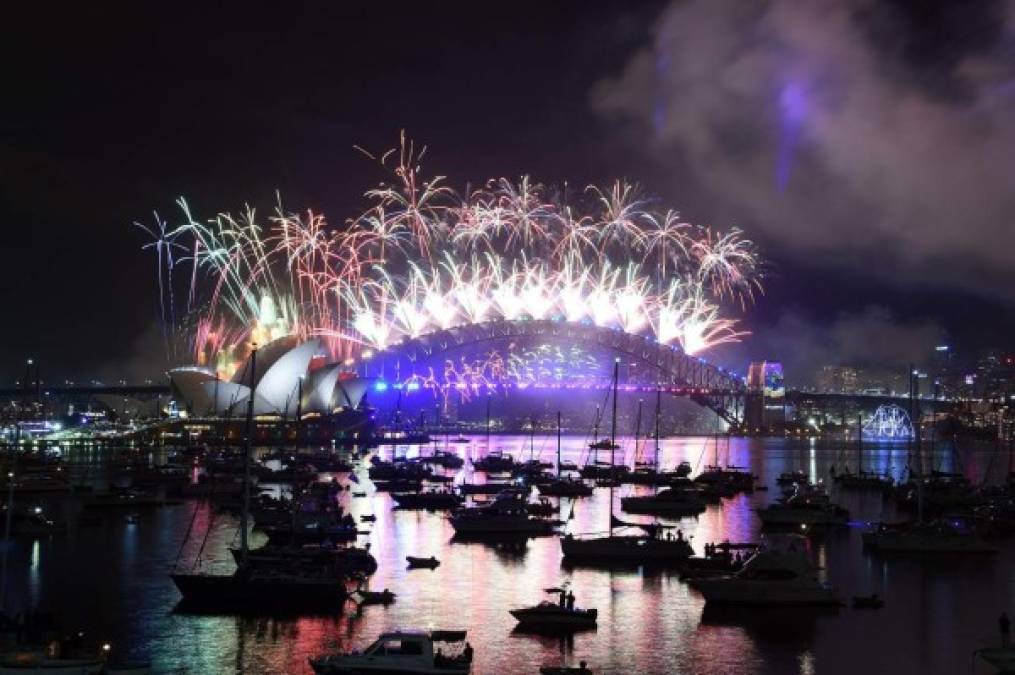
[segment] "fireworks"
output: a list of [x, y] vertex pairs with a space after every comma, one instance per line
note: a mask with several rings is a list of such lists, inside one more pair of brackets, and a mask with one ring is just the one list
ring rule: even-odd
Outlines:
[[227, 376], [244, 355], [245, 345], [287, 335], [322, 338], [334, 359], [352, 359], [437, 330], [484, 321], [557, 318], [652, 335], [693, 355], [743, 336], [736, 319], [724, 315], [723, 305], [749, 303], [761, 286], [756, 247], [736, 229], [724, 233], [683, 222], [674, 211], [656, 212], [634, 187], [620, 181], [606, 189], [590, 187], [573, 203], [528, 178], [491, 180], [481, 188], [461, 196], [445, 185], [442, 177], [424, 178], [420, 163], [423, 154], [403, 138], [400, 148], [373, 159], [389, 170], [390, 180], [367, 192], [368, 209], [339, 228], [330, 227], [321, 213], [289, 213], [280, 202], [265, 221], [250, 207], [239, 216], [220, 214], [202, 223], [194, 219], [186, 202], [179, 200], [183, 221], [172, 227], [156, 216], [156, 228], [144, 227], [157, 254], [164, 325], [172, 333], [179, 317], [189, 317], [186, 339], [194, 358]]

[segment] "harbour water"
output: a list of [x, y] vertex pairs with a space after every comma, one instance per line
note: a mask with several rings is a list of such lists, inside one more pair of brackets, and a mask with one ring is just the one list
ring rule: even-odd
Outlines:
[[[833, 499], [851, 510], [851, 526], [810, 542], [825, 579], [838, 588], [843, 598], [875, 592], [887, 600], [882, 610], [811, 611], [805, 609], [706, 611], [701, 597], [674, 572], [563, 567], [558, 537], [541, 537], [514, 546], [456, 542], [445, 513], [394, 510], [390, 495], [374, 491], [363, 464], [356, 469], [365, 498], [343, 493], [340, 500], [354, 516], [377, 515], [359, 545], [368, 544], [379, 565], [368, 587], [396, 591], [398, 601], [387, 607], [347, 608], [342, 615], [299, 617], [196, 616], [173, 611], [180, 596], [167, 575], [176, 564], [191, 566], [200, 549], [203, 570], [233, 570], [227, 546], [237, 540], [237, 519], [196, 500], [139, 511], [135, 520], [123, 512], [105, 512], [101, 525], [75, 525], [78, 506], [71, 496], [36, 501], [72, 523], [69, 532], [39, 540], [17, 539], [9, 555], [9, 607], [47, 609], [58, 613], [65, 628], [80, 628], [128, 656], [152, 661], [154, 672], [219, 673], [308, 673], [307, 657], [328, 651], [361, 648], [388, 629], [466, 629], [475, 651], [474, 673], [537, 673], [540, 666], [584, 661], [601, 673], [681, 673], [703, 675], [734, 673], [989, 673], [989, 666], [973, 663], [973, 650], [997, 643], [997, 616], [1015, 606], [1015, 542], [1001, 540], [998, 556], [918, 560], [865, 553], [859, 537], [866, 521], [897, 518], [878, 493], [832, 493]], [[830, 466], [856, 468], [853, 449], [816, 440], [734, 439], [720, 442], [719, 460], [750, 468], [770, 490], [724, 500], [697, 517], [674, 520], [699, 553], [707, 542], [760, 540], [760, 523], [753, 510], [780, 495], [774, 479], [784, 471], [802, 470], [815, 480], [827, 478]], [[518, 633], [508, 610], [546, 599], [541, 589], [571, 582], [579, 606], [598, 608], [598, 628], [565, 639]], [[960, 454], [941, 444], [925, 460], [941, 470], [962, 470], [975, 481], [998, 480], [1007, 472], [1008, 456], [990, 446], [963, 448]], [[668, 468], [685, 459], [698, 469], [714, 460], [714, 440], [706, 438], [663, 439], [660, 464]], [[578, 501], [566, 529], [579, 534], [607, 529], [610, 490], [597, 488], [593, 497]], [[882, 445], [865, 451], [865, 469], [901, 473], [908, 462], [906, 445]], [[74, 472], [86, 473], [98, 483], [106, 479], [101, 453], [77, 452], [69, 458]], [[528, 458], [528, 437], [498, 436], [491, 446]], [[405, 556], [435, 556], [443, 563], [435, 570], [406, 570]], [[448, 448], [470, 459], [486, 453], [484, 438]], [[579, 462], [586, 439], [565, 437], [563, 459]], [[555, 457], [555, 440], [535, 438], [534, 453], [549, 462]], [[649, 489], [626, 486], [613, 490], [618, 509], [620, 496]], [[571, 502], [565, 499], [562, 518], [570, 516]], [[472, 478], [468, 462], [458, 478]], [[258, 546], [264, 538], [255, 532], [251, 545]], [[623, 515], [625, 521], [652, 520]]]

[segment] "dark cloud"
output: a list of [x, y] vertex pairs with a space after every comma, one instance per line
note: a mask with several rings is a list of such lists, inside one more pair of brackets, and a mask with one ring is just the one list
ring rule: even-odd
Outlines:
[[869, 306], [857, 312], [840, 314], [830, 321], [819, 322], [795, 312], [784, 313], [772, 326], [752, 337], [749, 343], [730, 348], [723, 359], [738, 368], [749, 360], [782, 360], [788, 384], [792, 386], [807, 386], [815, 384], [815, 376], [824, 365], [846, 365], [876, 372], [889, 371], [904, 373], [910, 363], [921, 365], [946, 338], [945, 330], [936, 321], [929, 319], [903, 319], [885, 307]]
[[600, 82], [591, 95], [594, 109], [607, 118], [621, 123], [635, 142], [660, 162], [663, 188], [693, 204], [707, 204], [706, 212], [740, 222], [788, 255], [844, 265], [889, 279], [968, 289], [1012, 300], [1015, 196], [1011, 175], [1015, 146], [1015, 3], [977, 3], [914, 3], [835, 0], [744, 2], [737, 0], [693, 0], [673, 3], [658, 18], [652, 45], [635, 54], [617, 77]]

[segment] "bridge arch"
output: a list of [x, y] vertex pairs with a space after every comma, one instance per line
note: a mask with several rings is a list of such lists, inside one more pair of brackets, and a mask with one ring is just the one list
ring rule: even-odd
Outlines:
[[659, 343], [652, 337], [588, 323], [577, 323], [560, 320], [517, 319], [488, 321], [440, 330], [390, 345], [359, 361], [356, 368], [360, 375], [381, 375], [398, 377], [413, 372], [418, 365], [473, 345], [522, 338], [542, 338], [605, 348], [654, 369], [659, 375], [655, 383], [674, 395], [687, 396], [714, 411], [733, 426], [741, 423], [743, 412], [744, 383], [738, 376], [699, 357], [688, 355], [678, 347]]

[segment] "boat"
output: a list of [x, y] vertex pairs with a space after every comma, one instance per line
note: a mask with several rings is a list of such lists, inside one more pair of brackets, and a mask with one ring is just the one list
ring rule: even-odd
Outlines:
[[462, 435], [458, 435], [457, 437], [447, 440], [448, 443], [463, 444], [467, 444], [471, 442], [471, 439]]
[[536, 487], [540, 494], [546, 496], [576, 498], [591, 496], [594, 489], [582, 480], [563, 478], [558, 478], [549, 481], [537, 483]]
[[507, 490], [515, 488], [515, 484], [510, 482], [487, 482], [489, 483], [476, 484], [464, 483], [458, 486], [460, 492], [464, 495], [495, 495]]
[[349, 596], [360, 605], [372, 605], [377, 604], [384, 605], [388, 605], [393, 603], [397, 597], [395, 593], [387, 589], [380, 591], [372, 591], [360, 589], [355, 589]]
[[435, 450], [433, 454], [419, 459], [420, 463], [436, 465], [446, 469], [456, 469], [461, 468], [464, 464], [464, 459], [455, 454], [445, 450]]
[[799, 535], [783, 535], [778, 538], [768, 538], [766, 545], [749, 558], [740, 570], [728, 575], [693, 579], [688, 582], [703, 595], [707, 604], [720, 605], [841, 605], [840, 601], [833, 588], [817, 580], [817, 569], [809, 559], [807, 540]]
[[392, 498], [400, 509], [449, 510], [460, 507], [465, 500], [463, 496], [449, 491], [430, 491], [415, 493], [398, 493], [392, 494]]
[[440, 565], [440, 561], [433, 556], [429, 558], [424, 558], [411, 556], [407, 556], [406, 558], [409, 569], [422, 568], [434, 569]]
[[693, 490], [674, 488], [666, 488], [652, 495], [625, 497], [621, 499], [621, 507], [623, 511], [634, 514], [647, 514], [665, 516], [677, 516], [696, 515], [706, 511], [706, 503], [698, 493]]
[[574, 607], [574, 595], [563, 588], [548, 588], [543, 591], [547, 593], [559, 594], [559, 603], [543, 601], [536, 605], [508, 611], [518, 622], [520, 627], [542, 629], [569, 629], [578, 630], [595, 627], [597, 618], [597, 612], [595, 608], [582, 609]]
[[678, 477], [685, 478], [689, 476], [692, 470], [691, 464], [687, 461], [681, 461], [675, 469], [675, 473]]
[[614, 441], [608, 438], [605, 438], [589, 444], [589, 448], [593, 450], [614, 450], [619, 449], [620, 446]]
[[531, 516], [524, 496], [508, 492], [503, 494], [488, 505], [459, 509], [449, 519], [457, 535], [482, 536], [514, 534], [535, 536], [551, 534], [555, 526], [552, 522]]
[[262, 566], [248, 563], [243, 565], [232, 575], [193, 573], [175, 573], [170, 576], [183, 597], [184, 607], [228, 613], [247, 610], [337, 611], [346, 599], [345, 586], [331, 575], [310, 575], [303, 571], [293, 571], [290, 566]]
[[316, 675], [336, 675], [340, 673], [374, 673], [420, 675], [465, 675], [471, 672], [472, 648], [467, 642], [463, 650], [445, 652], [443, 647], [436, 647], [437, 642], [450, 648], [465, 641], [467, 631], [395, 631], [382, 634], [375, 642], [362, 651], [314, 657], [308, 659], [310, 665]]
[[[563, 478], [561, 474], [565, 465], [561, 460], [561, 415], [558, 411], [557, 416], [557, 469], [555, 478], [535, 483], [540, 494], [545, 496], [568, 497], [574, 498], [591, 496], [593, 489], [582, 481], [568, 478]], [[572, 467], [577, 468], [572, 463]]]
[[[370, 575], [376, 572], [378, 566], [376, 560], [370, 552], [364, 548], [351, 547], [341, 547], [321, 544], [297, 546], [293, 545], [273, 545], [269, 543], [261, 548], [248, 551], [248, 562], [252, 564], [298, 564], [315, 565], [332, 570], [336, 577], [343, 578], [356, 575]], [[242, 550], [238, 548], [230, 548], [235, 563], [240, 564], [242, 557]]]
[[831, 503], [827, 495], [817, 490], [799, 491], [788, 498], [782, 499], [766, 507], [754, 509], [765, 527], [823, 527], [845, 525], [849, 520], [849, 511], [843, 507]]
[[875, 594], [868, 596], [854, 596], [852, 599], [852, 607], [855, 609], [879, 609], [884, 607], [884, 600]]
[[478, 460], [474, 460], [472, 463], [475, 470], [490, 473], [501, 473], [513, 471], [516, 466], [514, 458], [510, 455], [506, 455], [497, 449], [489, 453], [484, 457]]
[[956, 527], [951, 523], [941, 520], [926, 523], [878, 524], [871, 530], [862, 534], [863, 546], [883, 552], [917, 554], [943, 554], [986, 555], [998, 553], [998, 549], [971, 533]]
[[809, 478], [805, 472], [797, 470], [799, 471], [785, 472], [780, 474], [776, 480], [776, 484], [781, 486], [786, 485], [801, 484], [805, 485], [809, 483]]

